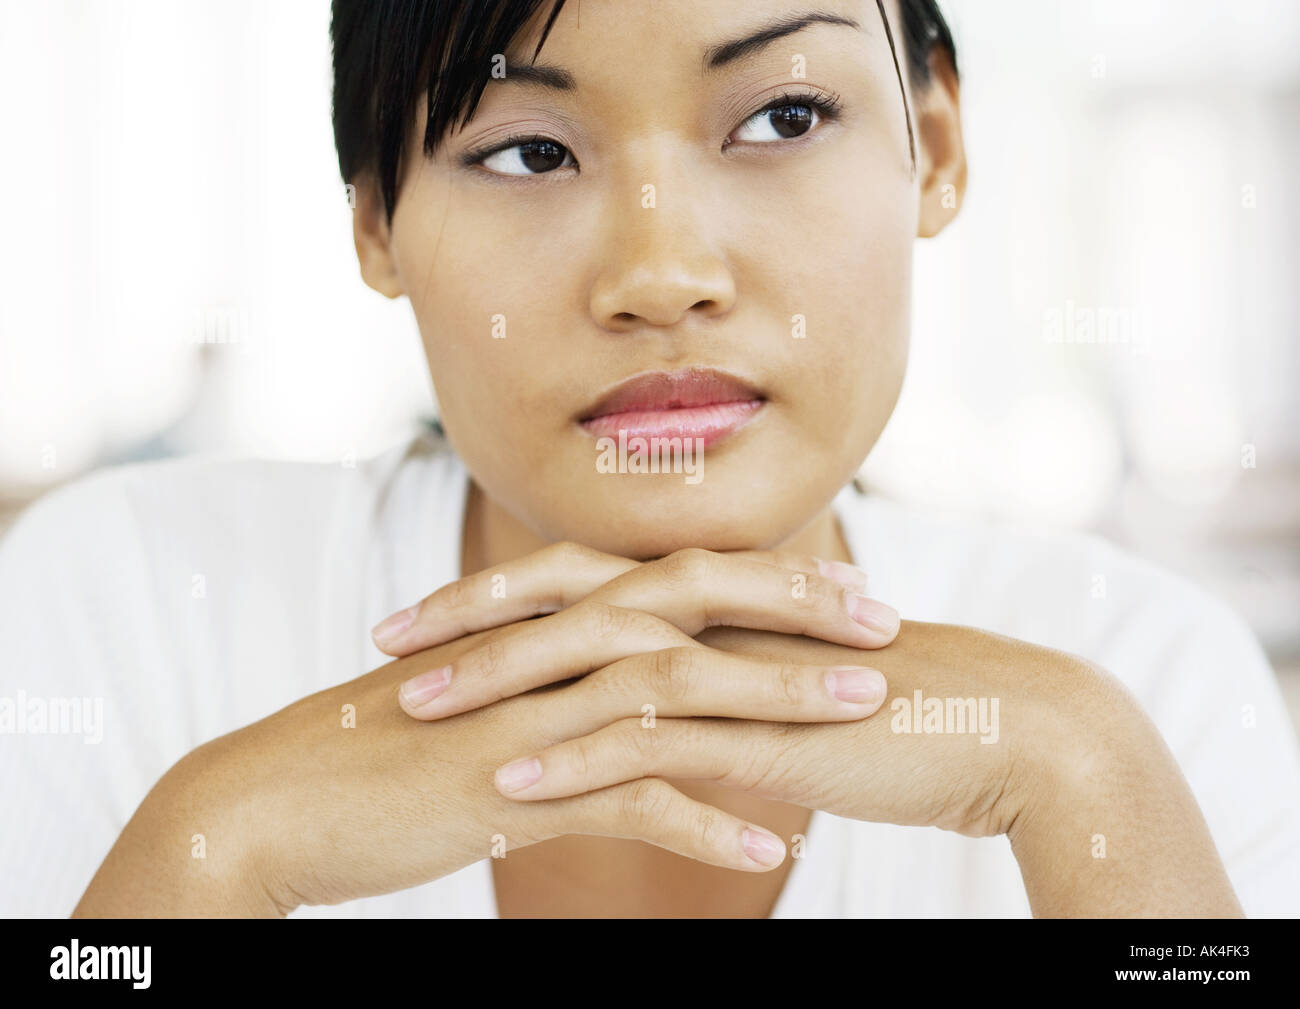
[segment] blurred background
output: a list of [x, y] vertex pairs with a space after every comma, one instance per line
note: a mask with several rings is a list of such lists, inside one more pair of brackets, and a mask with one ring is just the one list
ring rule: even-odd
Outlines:
[[[947, 0], [942, 4], [957, 39], [971, 180], [959, 221], [937, 240], [918, 243], [912, 360], [904, 396], [864, 475], [879, 492], [927, 505], [1005, 516], [1018, 522], [1096, 530], [1207, 587], [1246, 616], [1267, 648], [1300, 725], [1300, 291], [1300, 3], [1277, 0]], [[330, 126], [329, 0], [2, 0], [0, 32], [7, 240], [0, 247], [0, 529], [45, 490], [102, 465], [188, 453], [335, 460], [376, 454], [407, 438], [437, 409], [409, 305], [385, 300], [360, 283]]]

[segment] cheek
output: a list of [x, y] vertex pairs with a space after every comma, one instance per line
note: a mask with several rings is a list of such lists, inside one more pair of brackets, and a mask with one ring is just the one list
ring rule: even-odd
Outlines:
[[547, 405], [547, 383], [538, 379], [554, 369], [557, 342], [564, 338], [563, 305], [557, 302], [557, 287], [544, 282], [533, 251], [492, 229], [491, 222], [463, 210], [451, 211], [431, 235], [407, 235], [402, 257], [404, 274], [426, 278], [427, 282], [408, 286], [408, 294], [421, 334], [444, 425], [459, 448], [468, 456], [521, 464], [530, 457], [529, 440], [551, 434], [544, 428], [555, 413], [554, 404]]
[[[786, 336], [776, 350], [795, 421], [804, 437], [830, 445], [829, 439], [840, 438], [839, 451], [867, 451], [883, 428], [901, 389], [908, 348], [912, 242], [916, 226], [916, 194], [910, 180], [876, 151], [861, 150], [850, 156], [827, 157], [802, 179], [779, 216], [770, 215], [749, 249], [779, 250], [779, 254], [755, 253], [747, 262], [750, 290], [764, 300], [764, 311], [787, 322], [797, 313], [804, 317], [804, 337]], [[842, 442], [852, 433], [852, 449]]]

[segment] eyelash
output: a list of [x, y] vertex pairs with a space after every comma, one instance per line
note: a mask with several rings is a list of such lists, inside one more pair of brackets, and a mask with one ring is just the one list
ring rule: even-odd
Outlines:
[[[820, 92], [802, 91], [790, 91], [781, 94], [762, 107], [752, 112], [743, 119], [737, 128], [744, 125], [757, 116], [782, 108], [803, 106], [813, 108], [825, 121], [836, 121], [842, 113], [842, 104], [838, 93], [824, 94]], [[562, 144], [550, 137], [540, 134], [523, 134], [511, 136], [500, 142], [466, 152], [459, 159], [463, 167], [474, 168], [493, 155], [512, 148], [533, 143], [549, 143], [568, 151]], [[485, 170], [490, 174], [513, 180], [531, 178], [539, 178], [552, 173], [547, 171], [530, 175], [506, 175]], [[779, 142], [766, 143], [760, 146], [780, 146], [786, 143], [798, 143], [809, 134]]]

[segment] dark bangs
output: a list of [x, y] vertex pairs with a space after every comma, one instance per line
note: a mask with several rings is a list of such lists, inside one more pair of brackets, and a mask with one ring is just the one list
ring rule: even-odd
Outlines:
[[[490, 77], [493, 56], [505, 53], [516, 36], [548, 0], [333, 0], [330, 30], [333, 56], [333, 129], [342, 178], [350, 184], [363, 174], [372, 175], [379, 185], [388, 221], [392, 221], [406, 136], [422, 95], [428, 110], [423, 137], [423, 156], [432, 157], [449, 128], [459, 127], [472, 117]], [[903, 42], [913, 88], [919, 90], [929, 84], [929, 54], [937, 44], [957, 67], [952, 36], [935, 0], [900, 0]], [[536, 59], [566, 0], [550, 0], [552, 5], [532, 60]]]

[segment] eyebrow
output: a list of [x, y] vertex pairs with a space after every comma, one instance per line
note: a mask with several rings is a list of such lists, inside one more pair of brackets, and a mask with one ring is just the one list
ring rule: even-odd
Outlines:
[[[705, 51], [703, 65], [705, 70], [712, 71], [752, 54], [779, 39], [796, 33], [816, 24], [831, 24], [861, 30], [860, 24], [853, 19], [822, 11], [811, 11], [799, 14], [790, 15], [764, 25], [740, 38], [708, 47]], [[503, 80], [567, 92], [577, 90], [574, 75], [562, 68], [543, 64], [520, 64], [507, 62]]]
[[560, 91], [572, 91], [576, 89], [576, 81], [569, 71], [550, 65], [506, 63], [505, 76], [500, 80], [533, 85]]
[[816, 24], [828, 24], [848, 27], [854, 30], [861, 30], [860, 24], [853, 19], [822, 11], [810, 11], [805, 13], [787, 16], [770, 23], [740, 38], [708, 48], [705, 53], [704, 66], [706, 70], [714, 70], [759, 50], [776, 40], [798, 32]]

